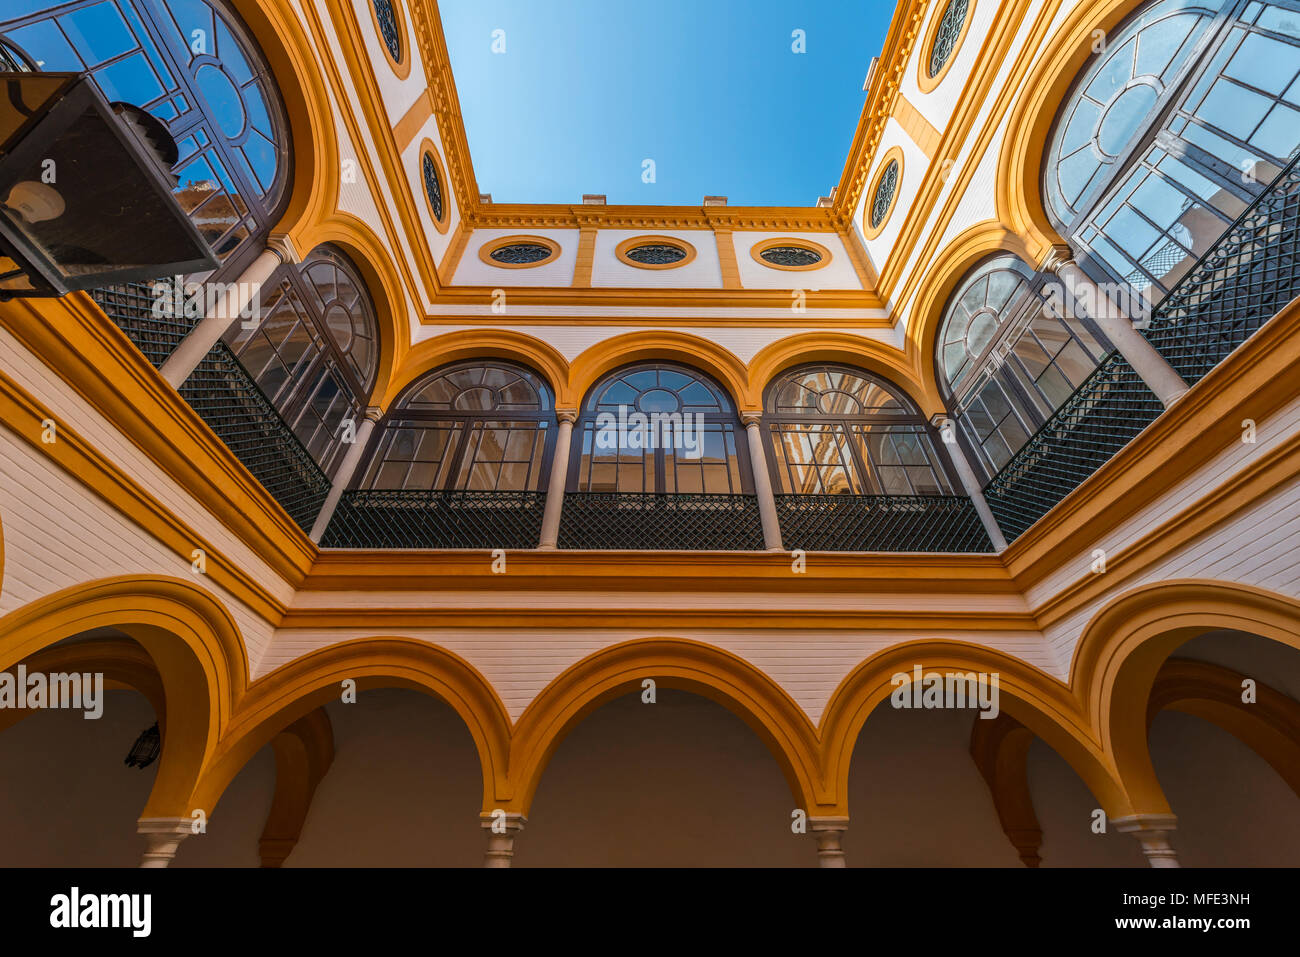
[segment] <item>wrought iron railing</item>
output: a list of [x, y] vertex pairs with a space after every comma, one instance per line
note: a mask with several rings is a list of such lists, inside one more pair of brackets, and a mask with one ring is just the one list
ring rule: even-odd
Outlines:
[[970, 499], [962, 496], [884, 495], [823, 495], [784, 494], [775, 496], [784, 547], [788, 550], [825, 551], [934, 552], [947, 553], [992, 551], [992, 544]]
[[1122, 356], [1113, 352], [1018, 452], [984, 489], [984, 495], [1005, 538], [1009, 543], [1025, 531], [1160, 415], [1162, 404]]
[[160, 300], [154, 294], [155, 282], [132, 282], [101, 287], [91, 290], [90, 294], [112, 322], [119, 327], [155, 367], [160, 367], [197, 322], [196, 318], [167, 314], [176, 311], [159, 307]]
[[1280, 175], [1184, 277], [1154, 311], [1145, 336], [1190, 385], [1198, 381], [1300, 293], [1300, 157]]
[[666, 493], [577, 492], [565, 494], [558, 544], [563, 549], [718, 550], [762, 550], [764, 546], [760, 515], [756, 497], [751, 495]]
[[218, 342], [181, 387], [180, 394], [304, 531], [310, 531], [330, 489], [329, 479], [225, 344]]
[[533, 549], [539, 543], [546, 493], [525, 491], [351, 490], [342, 495], [321, 544], [328, 548], [478, 549]]

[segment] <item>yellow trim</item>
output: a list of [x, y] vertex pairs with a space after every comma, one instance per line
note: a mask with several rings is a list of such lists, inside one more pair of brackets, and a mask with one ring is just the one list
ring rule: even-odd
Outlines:
[[400, 59], [394, 58], [385, 41], [377, 18], [377, 14], [373, 0], [362, 0], [370, 12], [370, 17], [375, 36], [387, 62], [400, 80], [404, 80], [410, 75], [411, 65], [410, 40], [406, 25], [406, 19], [401, 0], [390, 0], [399, 37], [399, 43], [402, 55]]
[[438, 268], [438, 274], [442, 285], [449, 285], [454, 279], [455, 274], [469, 241], [472, 230], [467, 227], [462, 219], [457, 225], [453, 240], [448, 244]]
[[939, 131], [933, 127], [920, 111], [915, 108], [907, 98], [900, 93], [896, 100], [894, 117], [907, 134], [931, 161], [939, 148], [942, 137]]
[[928, 94], [941, 84], [957, 58], [974, 19], [976, 7], [976, 0], [969, 0], [964, 21], [959, 35], [946, 61], [936, 76], [930, 77], [929, 66], [940, 24], [951, 0], [945, 3], [941, 0], [935, 7], [935, 11], [922, 43], [919, 48], [916, 83], [922, 94]]
[[[498, 238], [481, 244], [478, 253], [480, 260], [492, 267], [506, 269], [528, 269], [553, 263], [560, 256], [561, 248], [557, 242], [545, 237], [534, 235], [521, 234]], [[492, 258], [491, 253], [500, 248], [519, 243], [525, 243], [543, 246], [549, 249], [549, 256], [536, 262], [526, 263], [503, 263]]]
[[715, 228], [714, 232], [716, 248], [719, 261], [723, 287], [727, 289], [742, 289], [743, 285], [739, 271], [735, 248], [733, 230], [726, 228]]
[[433, 115], [432, 102], [427, 88], [419, 96], [398, 122], [393, 126], [392, 133], [396, 149], [399, 154], [404, 152], [416, 135]]
[[[875, 239], [885, 231], [897, 208], [903, 192], [905, 169], [905, 159], [901, 146], [895, 145], [888, 149], [881, 159], [868, 192], [862, 215], [862, 227], [864, 238], [869, 241]], [[883, 178], [892, 161], [897, 163], [897, 173], [894, 192], [888, 210], [878, 226], [872, 226], [872, 206]]]
[[[826, 246], [804, 239], [791, 237], [779, 237], [768, 239], [755, 244], [750, 249], [751, 257], [763, 267], [787, 271], [812, 271], [820, 269], [830, 264], [834, 256]], [[761, 256], [764, 251], [777, 247], [793, 247], [815, 252], [822, 256], [818, 262], [801, 266], [790, 266], [769, 262]]]
[[[431, 139], [427, 137], [422, 140], [417, 160], [416, 181], [420, 188], [420, 192], [425, 202], [425, 208], [439, 233], [446, 234], [449, 225], [450, 215], [450, 187], [439, 151]], [[440, 220], [434, 210], [424, 183], [423, 165], [426, 155], [433, 160], [443, 202], [443, 215]]]
[[[638, 269], [657, 270], [675, 269], [685, 266], [694, 260], [697, 254], [695, 246], [683, 239], [677, 237], [660, 235], [642, 235], [621, 241], [615, 249], [615, 255], [623, 263]], [[628, 257], [627, 253], [631, 250], [644, 245], [671, 245], [685, 252], [684, 258], [676, 262], [663, 264], [649, 264], [638, 262]]]
[[594, 262], [595, 248], [598, 228], [591, 225], [585, 225], [580, 228], [579, 241], [572, 284], [575, 288], [590, 288]]

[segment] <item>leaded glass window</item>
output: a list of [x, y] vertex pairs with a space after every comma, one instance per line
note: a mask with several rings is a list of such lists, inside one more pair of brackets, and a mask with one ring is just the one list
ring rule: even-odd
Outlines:
[[1125, 283], [1150, 303], [1159, 301], [1293, 157], [1300, 146], [1300, 11], [1288, 0], [1268, 4], [1250, 0], [1160, 0], [1141, 9], [1085, 71], [1059, 117], [1045, 164], [1045, 193], [1049, 211], [1081, 254], [1080, 262], [1100, 281]]
[[394, 61], [398, 63], [402, 62], [402, 41], [398, 25], [396, 13], [393, 7], [394, 0], [372, 0], [375, 15], [383, 43]]
[[881, 176], [873, 197], [870, 218], [871, 229], [879, 229], [883, 225], [891, 209], [898, 184], [899, 172], [899, 164], [896, 159], [890, 161]]
[[936, 365], [968, 441], [978, 452], [977, 459], [989, 475], [995, 473], [1092, 373], [1109, 350], [1099, 332], [1058, 286], [1045, 296], [1028, 267], [1015, 256], [999, 256], [977, 266], [950, 297], [936, 345]]
[[43, 0], [7, 0], [0, 16], [0, 34], [45, 71], [87, 72], [109, 101], [123, 101], [145, 109], [164, 123], [180, 148], [173, 170], [179, 180], [172, 193], [223, 262], [222, 273], [235, 273], [259, 253], [258, 242], [271, 228], [283, 198], [288, 174], [289, 136], [284, 110], [268, 67], [247, 30], [226, 4], [207, 0], [78, 0], [58, 5]]
[[533, 372], [515, 364], [499, 361], [469, 360], [431, 372], [404, 391], [385, 420], [359, 487], [370, 489], [433, 489], [487, 491], [540, 491], [546, 486], [556, 426], [553, 395], [547, 384]]
[[627, 258], [644, 265], [668, 265], [680, 262], [687, 257], [686, 251], [679, 246], [664, 243], [662, 244], [646, 244], [636, 246], [626, 252]]
[[263, 287], [258, 316], [236, 322], [226, 336], [228, 344], [261, 389], [327, 474], [331, 475], [346, 450], [349, 419], [353, 434], [359, 426], [365, 403], [376, 376], [378, 352], [373, 305], [358, 272], [342, 252], [327, 244], [314, 248], [301, 265], [289, 264], [280, 267]]
[[426, 194], [435, 219], [441, 222], [444, 218], [442, 184], [439, 177], [436, 164], [432, 156], [427, 152], [422, 155], [422, 172]]
[[807, 267], [820, 263], [822, 259], [821, 253], [809, 248], [797, 246], [773, 246], [763, 250], [759, 255], [764, 260], [771, 264], [795, 268]]
[[592, 492], [689, 493], [744, 493], [750, 490], [747, 451], [733, 404], [723, 389], [705, 375], [688, 367], [652, 362], [625, 368], [607, 376], [590, 391], [576, 429], [574, 459], [570, 474], [570, 491]]
[[925, 419], [895, 387], [864, 371], [831, 364], [819, 364], [788, 371], [768, 387], [764, 423], [773, 455], [774, 486], [783, 494], [934, 495], [952, 493], [953, 486]]
[[933, 41], [927, 75], [932, 79], [938, 76], [955, 50], [957, 42], [960, 38], [969, 9], [969, 0], [949, 0], [943, 12]]
[[541, 262], [550, 258], [553, 250], [546, 246], [534, 243], [515, 243], [496, 248], [489, 254], [491, 259], [504, 264], [515, 265], [527, 265]]

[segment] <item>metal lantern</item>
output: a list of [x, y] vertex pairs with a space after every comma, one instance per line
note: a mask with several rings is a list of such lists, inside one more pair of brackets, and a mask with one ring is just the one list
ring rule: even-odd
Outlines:
[[0, 72], [0, 296], [56, 296], [102, 285], [210, 270], [218, 264], [212, 251], [171, 194], [176, 181], [170, 170], [177, 148], [163, 125], [145, 111], [127, 104], [110, 104], [90, 80], [81, 74], [45, 72]]
[[153, 763], [159, 755], [161, 747], [161, 738], [158, 723], [140, 733], [123, 763], [129, 767], [144, 768]]

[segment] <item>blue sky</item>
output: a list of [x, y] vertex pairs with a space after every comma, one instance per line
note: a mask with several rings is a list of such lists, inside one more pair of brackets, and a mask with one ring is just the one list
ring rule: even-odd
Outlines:
[[[894, 6], [892, 0], [809, 0], [805, 3], [748, 0], [438, 0], [479, 187], [499, 202], [579, 203], [583, 193], [606, 193], [611, 204], [699, 205], [704, 195], [727, 195], [731, 205], [811, 206], [838, 182], [865, 98], [862, 87], [871, 59], [881, 51]], [[644, 159], [655, 160], [655, 183], [642, 183]], [[794, 30], [804, 30], [806, 53], [792, 52]], [[504, 30], [505, 53], [492, 53], [494, 30]]]

